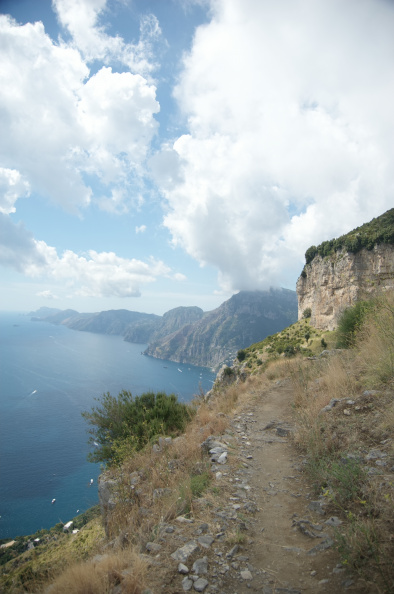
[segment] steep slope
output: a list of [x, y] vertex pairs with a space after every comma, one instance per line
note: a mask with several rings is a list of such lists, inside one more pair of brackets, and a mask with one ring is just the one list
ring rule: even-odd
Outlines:
[[[193, 323], [202, 318], [203, 314], [203, 310], [196, 306], [186, 307], [181, 306], [168, 311], [162, 317], [156, 316], [155, 319], [143, 320], [128, 327], [124, 335], [125, 340], [129, 342], [149, 342], [158, 340], [178, 330], [184, 326]], [[142, 336], [146, 340], [140, 340]]]
[[339, 238], [324, 242], [317, 247], [311, 246], [306, 253], [306, 264], [297, 282], [298, 310], [298, 318], [301, 319], [306, 309], [310, 309], [312, 326], [324, 330], [335, 330], [339, 316], [345, 309], [361, 299], [369, 298], [375, 293], [394, 289], [394, 208], [379, 217]]
[[191, 324], [184, 326], [179, 330], [152, 342], [144, 353], [158, 358], [204, 366], [216, 366], [227, 360], [232, 360], [238, 350], [282, 329], [297, 319], [297, 303], [295, 291], [282, 289], [274, 290], [268, 291], [241, 292], [233, 296], [218, 308], [205, 314], [201, 319]]

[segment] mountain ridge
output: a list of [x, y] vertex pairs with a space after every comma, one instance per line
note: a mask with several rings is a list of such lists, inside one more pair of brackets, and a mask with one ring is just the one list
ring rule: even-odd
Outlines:
[[149, 345], [144, 354], [162, 359], [202, 366], [215, 367], [233, 358], [238, 350], [269, 335], [282, 329], [297, 319], [297, 300], [295, 291], [287, 289], [271, 289], [267, 291], [242, 291], [234, 295], [214, 310], [207, 312], [196, 306], [181, 306], [170, 310], [162, 316], [126, 310], [112, 310], [95, 313], [80, 313], [72, 309], [51, 311], [49, 316], [45, 307], [30, 313], [33, 319], [66, 326], [70, 329], [123, 336], [125, 341]]

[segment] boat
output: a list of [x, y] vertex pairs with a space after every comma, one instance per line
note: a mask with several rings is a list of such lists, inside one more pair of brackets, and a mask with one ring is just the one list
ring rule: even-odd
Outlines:
[[182, 373], [182, 370], [178, 368], [178, 371]]
[[94, 481], [93, 477], [91, 480], [90, 478], [90, 485], [92, 485]]
[[54, 497], [51, 502], [53, 505], [56, 501], [56, 500]]

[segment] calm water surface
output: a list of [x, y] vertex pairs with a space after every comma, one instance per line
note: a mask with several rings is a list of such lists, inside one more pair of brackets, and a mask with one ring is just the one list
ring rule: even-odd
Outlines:
[[28, 316], [0, 312], [0, 538], [11, 538], [17, 535], [33, 533], [42, 528], [48, 528], [60, 521], [64, 522], [97, 503], [97, 479], [101, 466], [88, 463], [86, 457], [89, 451], [87, 425], [81, 416], [81, 411], [90, 410], [95, 403], [95, 398], [108, 391], [115, 396], [124, 388], [136, 395], [148, 390], [176, 393], [180, 400], [188, 401], [199, 392], [199, 386], [206, 391], [212, 386], [214, 375], [209, 369], [154, 359], [141, 354], [147, 345], [126, 343], [119, 337], [76, 331], [42, 322], [32, 322]]

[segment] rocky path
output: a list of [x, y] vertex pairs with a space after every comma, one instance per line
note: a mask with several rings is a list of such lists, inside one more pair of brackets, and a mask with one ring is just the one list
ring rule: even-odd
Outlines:
[[242, 492], [236, 485], [244, 485], [244, 491], [257, 509], [250, 524], [241, 554], [248, 572], [238, 583], [224, 577], [222, 591], [227, 593], [260, 592], [264, 594], [279, 593], [284, 594], [309, 593], [362, 592], [362, 585], [339, 564], [338, 555], [332, 548], [332, 535], [333, 525], [339, 524], [338, 518], [329, 516], [322, 501], [315, 501], [302, 474], [302, 458], [292, 444], [291, 435], [294, 425], [291, 403], [293, 398], [290, 384], [282, 381], [267, 393], [256, 397], [232, 423], [242, 466], [228, 479], [236, 487], [234, 493], [235, 497]]
[[[223, 594], [242, 594], [248, 592], [258, 592], [262, 594], [334, 594], [338, 592], [360, 593], [370, 591], [354, 576], [350, 575], [340, 564], [337, 552], [332, 547], [334, 526], [340, 525], [340, 521], [326, 512], [323, 500], [315, 501], [302, 472], [302, 458], [292, 444], [291, 436], [294, 426], [292, 406], [293, 397], [290, 383], [282, 380], [267, 392], [256, 395], [234, 419], [227, 435], [209, 439], [205, 445], [213, 457], [212, 470], [225, 495], [219, 507], [209, 511], [210, 520], [203, 522], [204, 508], [213, 507], [202, 498], [200, 514], [196, 508], [195, 521], [185, 525], [179, 517], [170, 530], [171, 542], [164, 538], [170, 552], [178, 541], [178, 548], [170, 555], [173, 568], [168, 571], [165, 584], [161, 584], [161, 592], [172, 593], [187, 591]], [[229, 547], [229, 534], [234, 539]], [[164, 525], [163, 534], [169, 529]]]

